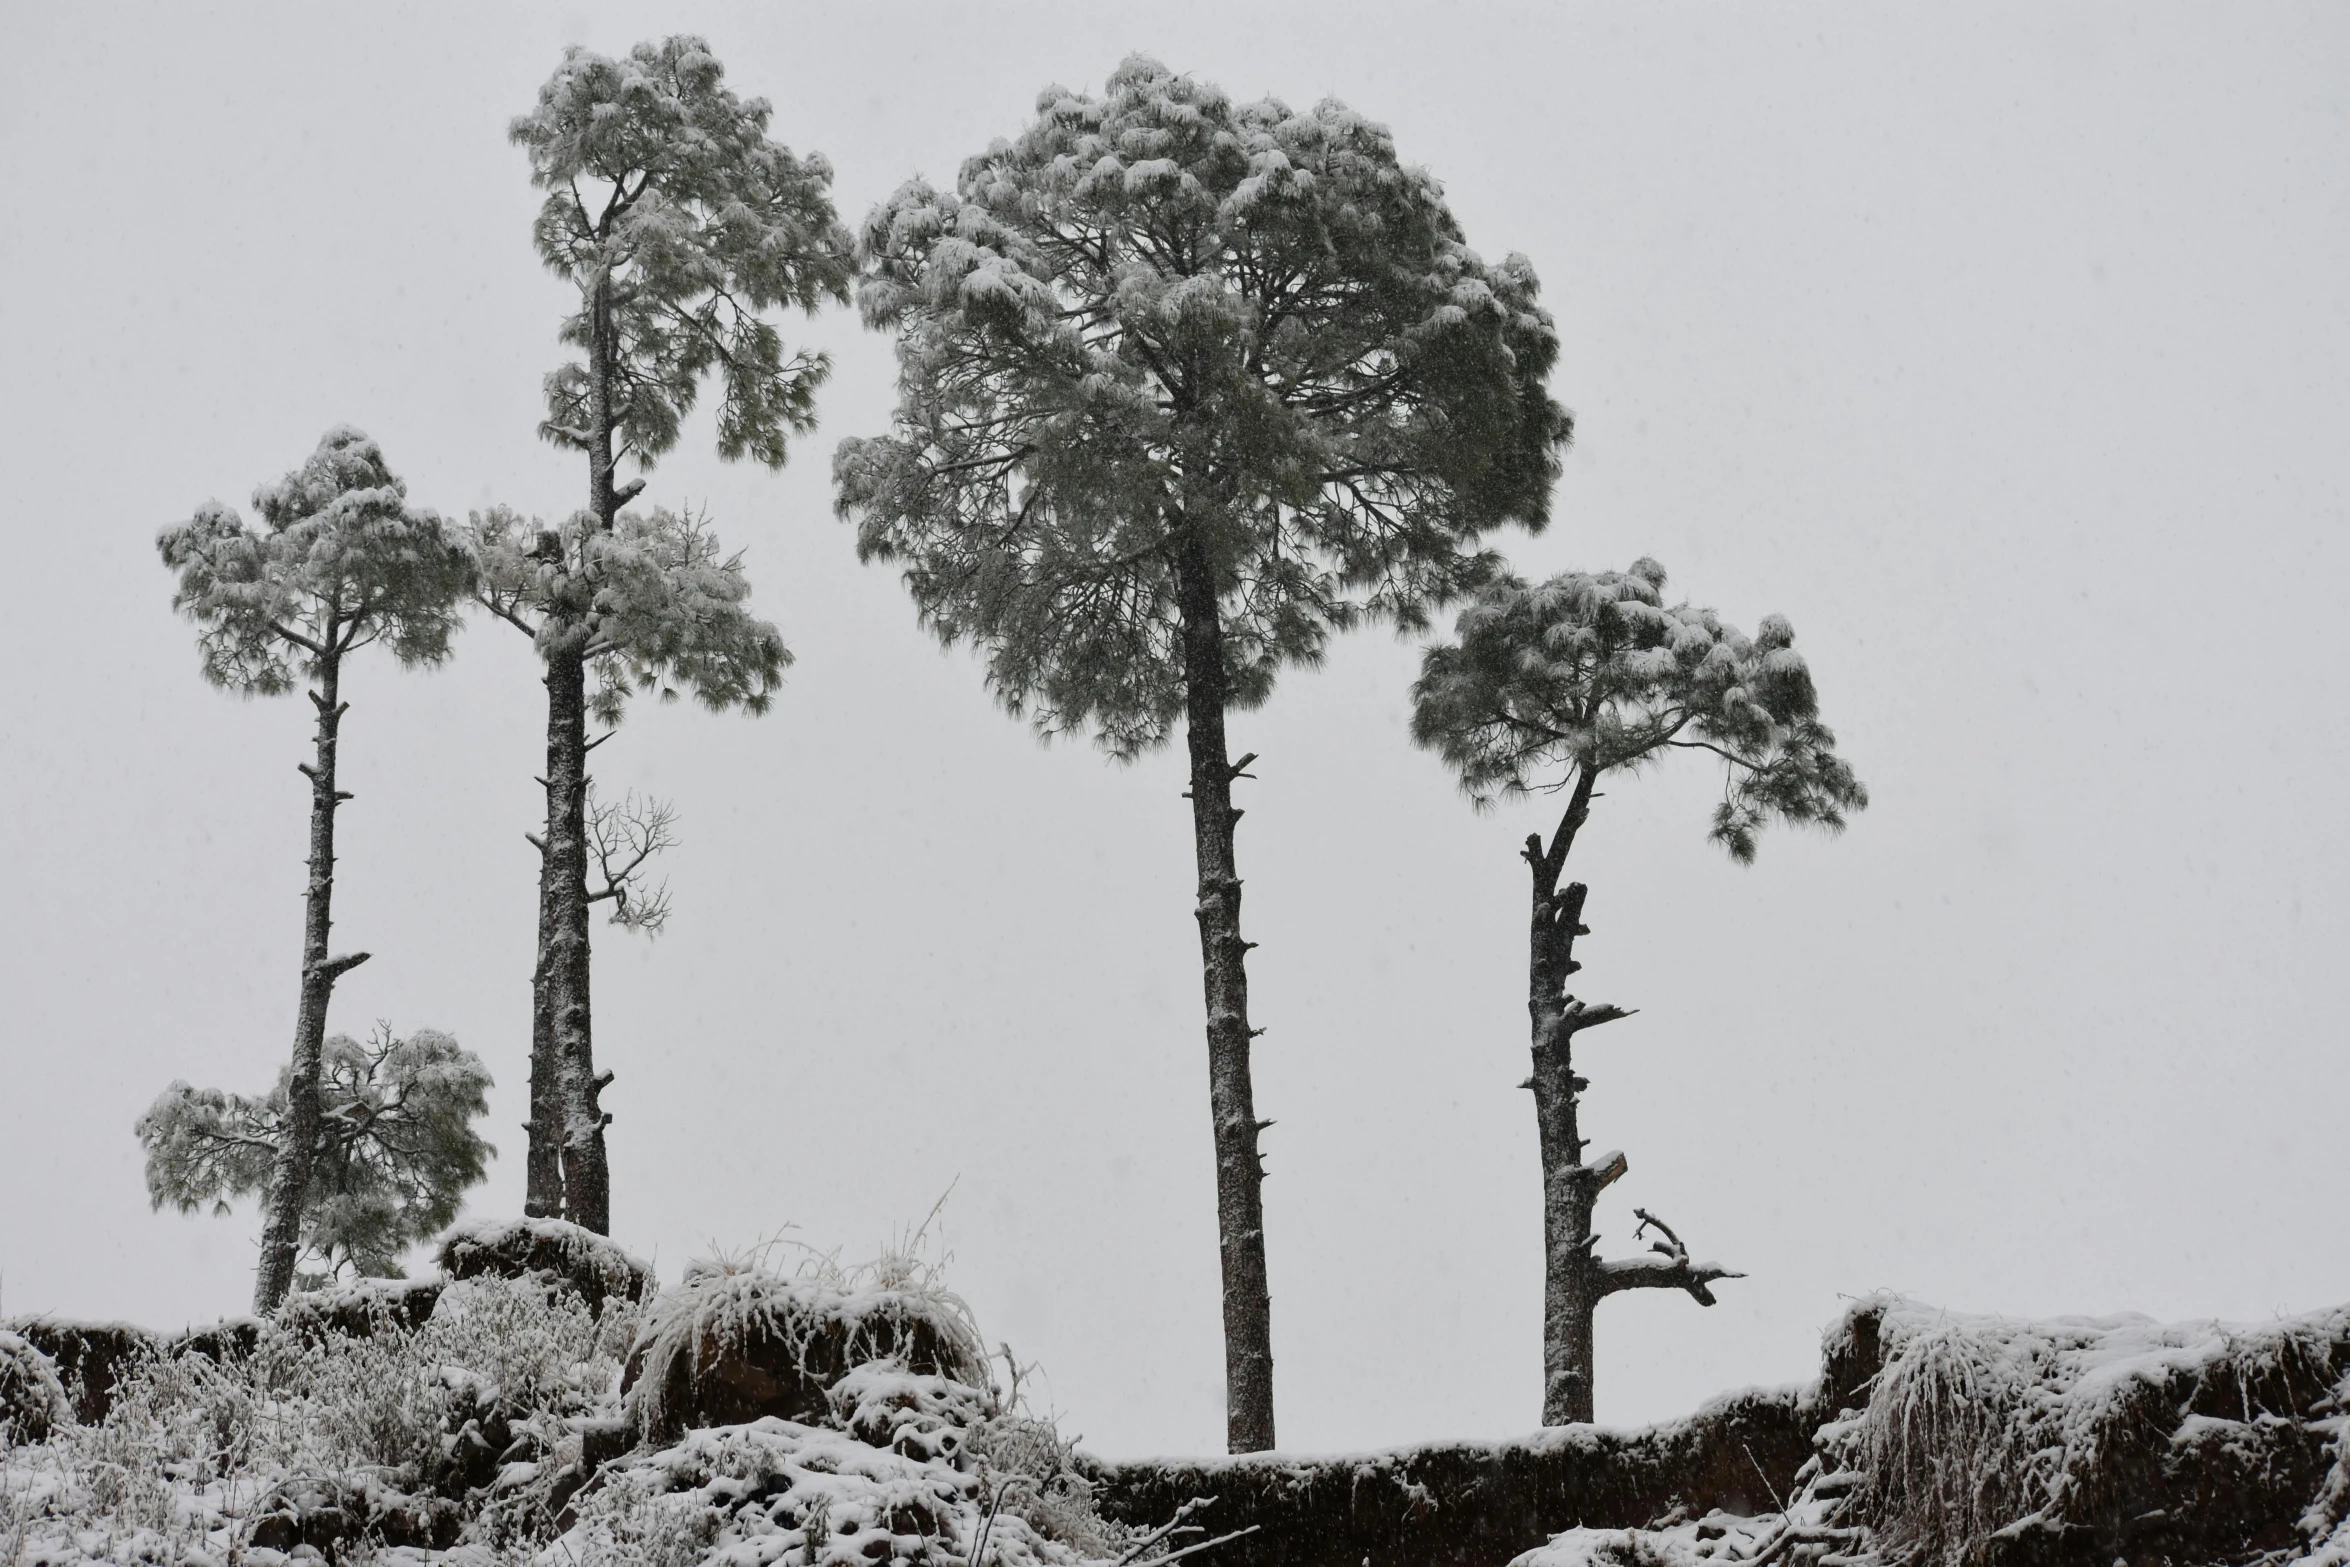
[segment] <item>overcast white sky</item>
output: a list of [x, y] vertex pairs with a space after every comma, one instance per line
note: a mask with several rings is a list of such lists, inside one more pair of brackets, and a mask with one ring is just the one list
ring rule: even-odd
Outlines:
[[[1533, 258], [1565, 342], [1554, 389], [1580, 421], [1548, 535], [1499, 541], [1529, 573], [1661, 558], [1679, 590], [1743, 623], [1785, 612], [1875, 804], [1840, 841], [1780, 833], [1742, 870], [1702, 843], [1713, 776], [1696, 764], [1611, 790], [1576, 853], [1591, 892], [1585, 993], [1643, 1010], [1585, 1043], [1590, 1134], [1632, 1159], [1600, 1226], [1626, 1248], [1638, 1203], [1747, 1277], [1705, 1312], [1678, 1294], [1618, 1296], [1600, 1317], [1601, 1418], [1660, 1419], [1724, 1387], [1805, 1377], [1841, 1296], [1888, 1286], [1961, 1309], [2261, 1318], [2350, 1299], [2349, 1054], [2339, 998], [2350, 919], [2341, 603], [2350, 479], [2350, 13], [2339, 7], [644, 5], [8, 7], [0, 100], [11, 199], [0, 232], [8, 609], [0, 618], [0, 803], [11, 883], [0, 917], [0, 1307], [175, 1324], [244, 1308], [257, 1221], [149, 1214], [131, 1122], [171, 1078], [259, 1090], [291, 1039], [308, 706], [232, 699], [204, 687], [151, 539], [208, 496], [240, 503], [343, 420], [372, 432], [424, 504], [569, 512], [584, 475], [532, 434], [564, 298], [528, 244], [533, 195], [504, 131], [571, 41], [609, 53], [672, 30], [702, 31], [788, 144], [830, 156], [843, 217], [1019, 128], [1045, 83], [1094, 88], [1129, 49], [1251, 95], [1346, 98], [1441, 178], [1474, 246]], [[972, 659], [941, 654], [828, 508], [831, 444], [887, 419], [890, 347], [840, 311], [790, 331], [837, 357], [818, 432], [781, 477], [716, 462], [704, 419], [647, 497], [708, 503], [800, 660], [767, 718], [641, 708], [599, 758], [607, 787], [658, 790], [682, 813], [673, 929], [652, 945], [599, 926], [597, 1040], [611, 1066], [616, 1235], [662, 1268], [781, 1230], [864, 1256], [946, 1188], [955, 1280], [990, 1333], [1043, 1364], [1067, 1428], [1113, 1456], [1221, 1446], [1221, 1354], [1189, 829], [1176, 755], [1121, 769], [1074, 745], [1045, 750], [989, 705]], [[1538, 1410], [1539, 1210], [1523, 1014], [1523, 809], [1477, 818], [1403, 728], [1416, 648], [1370, 632], [1233, 727], [1262, 756], [1240, 839], [1256, 1001], [1281, 1436], [1298, 1449], [1524, 1431]], [[474, 1211], [518, 1211], [543, 703], [522, 639], [478, 621], [440, 674], [351, 678], [337, 943], [377, 954], [339, 988], [334, 1025], [447, 1028], [491, 1064], [499, 1159]]]

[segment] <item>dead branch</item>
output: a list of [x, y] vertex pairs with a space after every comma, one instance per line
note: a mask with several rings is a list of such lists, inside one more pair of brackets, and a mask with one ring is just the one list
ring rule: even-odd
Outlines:
[[1635, 1015], [1639, 1009], [1627, 1009], [1611, 1004], [1590, 1004], [1568, 996], [1561, 1020], [1562, 1031], [1568, 1035], [1599, 1025]]
[[1639, 1222], [1635, 1237], [1653, 1228], [1663, 1237], [1650, 1243], [1656, 1256], [1603, 1261], [1599, 1265], [1602, 1296], [1632, 1288], [1675, 1288], [1687, 1291], [1701, 1305], [1712, 1306], [1716, 1301], [1709, 1284], [1722, 1279], [1746, 1276], [1713, 1263], [1693, 1263], [1683, 1243], [1670, 1227], [1644, 1209], [1634, 1209]]

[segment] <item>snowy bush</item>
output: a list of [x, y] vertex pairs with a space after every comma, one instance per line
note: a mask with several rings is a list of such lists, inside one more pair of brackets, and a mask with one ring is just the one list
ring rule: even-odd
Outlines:
[[153, 1562], [201, 1561], [262, 1543], [284, 1548], [318, 1536], [396, 1544], [451, 1543], [463, 1517], [486, 1544], [548, 1539], [561, 1498], [582, 1481], [580, 1424], [615, 1415], [619, 1359], [580, 1297], [538, 1279], [488, 1279], [448, 1285], [428, 1318], [412, 1328], [379, 1298], [380, 1316], [365, 1333], [318, 1331], [335, 1313], [257, 1328], [249, 1349], [171, 1353], [152, 1347], [122, 1370], [106, 1417], [84, 1425], [58, 1425], [47, 1442], [15, 1449], [1, 1466], [10, 1514], [0, 1518], [0, 1546], [14, 1527], [25, 1543], [7, 1562], [81, 1561], [91, 1552]]

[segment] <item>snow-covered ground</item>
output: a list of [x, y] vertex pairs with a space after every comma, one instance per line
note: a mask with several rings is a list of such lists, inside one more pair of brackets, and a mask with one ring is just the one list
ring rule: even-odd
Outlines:
[[[139, 1351], [115, 1382], [103, 1413], [77, 1422], [69, 1388], [26, 1336], [0, 1333], [0, 1564], [271, 1564], [295, 1557], [563, 1564], [871, 1564], [896, 1561], [1038, 1567], [1165, 1559], [1201, 1532], [1183, 1525], [1159, 1537], [1101, 1519], [1067, 1445], [995, 1388], [967, 1312], [915, 1264], [842, 1271], [825, 1258], [788, 1276], [740, 1262], [698, 1267], [673, 1291], [636, 1301], [628, 1270], [586, 1245], [571, 1270], [612, 1286], [596, 1308], [554, 1272], [506, 1278], [486, 1271], [444, 1284], [421, 1323], [399, 1320], [400, 1290], [367, 1291], [335, 1304], [374, 1313], [358, 1334], [320, 1326], [338, 1313], [313, 1305], [253, 1329], [248, 1352]], [[672, 1442], [638, 1439], [686, 1401], [703, 1408], [725, 1392], [795, 1405], [799, 1418], [767, 1416], [685, 1431]], [[547, 1255], [570, 1238], [512, 1230], [464, 1237], [450, 1257]]]

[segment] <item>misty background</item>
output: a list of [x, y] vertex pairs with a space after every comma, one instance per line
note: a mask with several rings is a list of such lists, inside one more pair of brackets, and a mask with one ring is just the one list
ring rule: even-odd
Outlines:
[[[453, 516], [497, 500], [554, 519], [582, 504], [585, 463], [534, 436], [566, 295], [530, 249], [534, 194], [505, 131], [571, 42], [612, 54], [674, 30], [706, 34], [738, 91], [774, 101], [773, 137], [832, 160], [843, 220], [1021, 127], [1046, 83], [1091, 90], [1133, 49], [1246, 97], [1345, 98], [1441, 179], [1472, 246], [1531, 257], [1564, 340], [1553, 391], [1579, 418], [1548, 534], [1494, 539], [1530, 575], [1659, 557], [1682, 593], [1744, 625], [1784, 612], [1874, 804], [1840, 841], [1774, 829], [1744, 871], [1703, 841], [1718, 774], [1696, 759], [1614, 786], [1575, 850], [1591, 895], [1579, 993], [1642, 1010], [1583, 1044], [1587, 1132], [1632, 1162], [1600, 1207], [1603, 1250], [1630, 1251], [1635, 1203], [1747, 1277], [1704, 1311], [1677, 1293], [1620, 1296], [1600, 1314], [1597, 1406], [1610, 1424], [1666, 1418], [1727, 1387], [1805, 1378], [1841, 1297], [1885, 1286], [1960, 1309], [2256, 1319], [2350, 1299], [2349, 1040], [2337, 999], [2350, 914], [2341, 592], [2350, 486], [2350, 14], [2336, 7], [1790, 7], [645, 5], [7, 7], [0, 108], [11, 198], [0, 231], [7, 609], [1, 616], [0, 1309], [180, 1325], [245, 1308], [259, 1220], [149, 1214], [131, 1122], [172, 1078], [260, 1092], [288, 1053], [300, 925], [308, 703], [239, 700], [205, 687], [152, 539], [209, 496], [241, 506], [342, 421], [372, 433], [416, 500]], [[1112, 1457], [1221, 1447], [1222, 1367], [1190, 828], [1179, 751], [1124, 768], [1009, 721], [830, 513], [832, 444], [886, 424], [891, 346], [839, 309], [785, 332], [835, 356], [819, 430], [780, 476], [714, 459], [707, 405], [644, 499], [707, 506], [799, 660], [764, 719], [641, 703], [595, 760], [605, 795], [650, 789], [680, 811], [672, 928], [655, 942], [597, 926], [597, 1046], [611, 1089], [615, 1237], [661, 1269], [780, 1234], [867, 1257], [945, 1192], [951, 1283], [1042, 1377], [1065, 1430]], [[1405, 730], [1417, 645], [1369, 631], [1232, 723], [1233, 751], [1261, 751], [1239, 838], [1253, 983], [1282, 1445], [1319, 1450], [1529, 1430], [1539, 1410], [1540, 1208], [1526, 1057], [1523, 835], [1555, 824], [1548, 802], [1475, 815]], [[488, 1062], [498, 1162], [469, 1212], [519, 1212], [545, 706], [525, 640], [479, 616], [435, 675], [362, 656], [348, 677], [336, 946], [376, 954], [338, 985], [332, 1028], [445, 1028]]]

